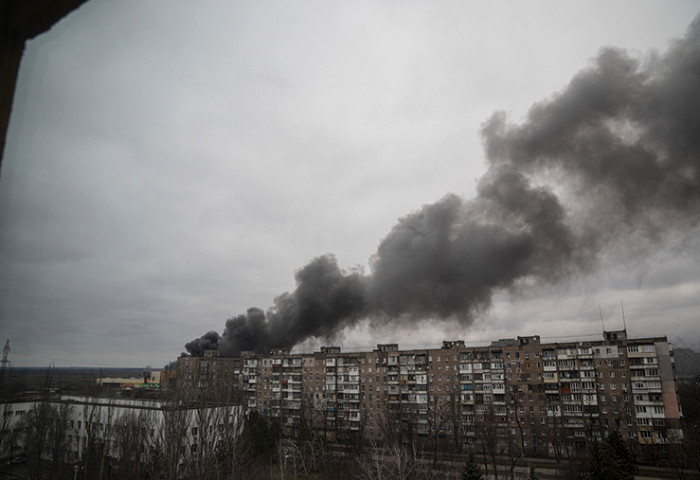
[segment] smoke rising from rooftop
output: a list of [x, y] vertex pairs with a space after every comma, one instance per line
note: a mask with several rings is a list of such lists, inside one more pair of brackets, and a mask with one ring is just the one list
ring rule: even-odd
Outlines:
[[267, 312], [253, 307], [244, 314], [227, 320], [222, 336], [213, 331], [185, 345], [190, 354], [201, 355], [206, 348], [218, 348], [223, 355], [235, 355], [246, 349], [265, 353], [272, 348], [290, 348], [310, 337], [331, 337], [364, 318], [392, 322], [409, 322], [427, 318], [455, 318], [467, 324], [490, 307], [495, 292], [516, 287], [522, 282], [552, 283], [595, 267], [599, 252], [622, 236], [644, 242], [658, 240], [667, 230], [686, 231], [697, 226], [700, 212], [700, 16], [692, 22], [685, 37], [675, 42], [665, 54], [639, 59], [619, 49], [606, 48], [559, 93], [532, 106], [523, 124], [509, 124], [504, 113], [498, 112], [485, 122], [482, 132], [489, 171], [479, 180], [477, 197], [468, 201], [452, 194], [402, 218], [381, 242], [367, 272], [342, 270], [333, 255], [318, 256], [296, 273], [296, 290], [278, 296]]

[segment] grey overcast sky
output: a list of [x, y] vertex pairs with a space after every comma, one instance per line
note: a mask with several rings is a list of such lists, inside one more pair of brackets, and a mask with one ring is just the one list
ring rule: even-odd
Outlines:
[[[182, 1], [112, 2], [92, 0], [27, 45], [20, 71], [0, 181], [0, 338], [11, 340], [13, 365], [161, 366], [185, 350], [184, 344], [210, 330], [223, 331], [225, 320], [254, 307], [268, 309], [279, 294], [295, 290], [295, 272], [319, 255], [333, 254], [341, 268], [371, 271], [370, 260], [398, 220], [452, 193], [467, 202], [477, 195], [477, 184], [489, 168], [482, 129], [496, 111], [504, 111], [507, 125], [527, 123], [529, 108], [555, 100], [579, 71], [589, 68], [602, 47], [616, 46], [644, 66], [661, 58], [675, 39], [683, 38], [699, 10], [696, 1], [465, 2], [461, 1]], [[356, 321], [332, 340], [348, 350], [393, 341], [404, 347], [432, 346], [447, 338], [483, 344], [497, 338], [537, 334], [547, 338], [601, 333], [600, 305], [606, 329], [622, 328], [621, 302], [631, 336], [666, 335], [678, 346], [700, 347], [700, 247], [697, 199], [672, 227], [657, 229], [642, 240], [631, 230], [608, 241], [587, 268], [542, 280], [525, 275], [506, 287], [494, 289], [491, 305], [466, 321], [426, 319], [404, 323], [387, 320]], [[296, 348], [307, 352], [329, 340], [311, 337]], [[550, 187], [566, 198], [565, 186]], [[697, 149], [690, 160], [698, 165]]]

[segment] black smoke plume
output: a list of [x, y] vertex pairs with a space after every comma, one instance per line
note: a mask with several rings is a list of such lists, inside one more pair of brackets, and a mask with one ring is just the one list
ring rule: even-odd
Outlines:
[[342, 271], [333, 255], [319, 256], [296, 273], [296, 290], [279, 296], [267, 312], [252, 307], [246, 314], [227, 320], [222, 337], [213, 331], [185, 345], [191, 355], [201, 355], [205, 348], [218, 348], [223, 355], [234, 355], [245, 349], [266, 352], [273, 348], [289, 348], [310, 337], [329, 337], [361, 319], [385, 319], [389, 321], [411, 321], [427, 318], [455, 318], [467, 323], [489, 307], [494, 293], [526, 282], [551, 283], [594, 266], [601, 250], [623, 236], [631, 241], [653, 241], [669, 230], [697, 227], [700, 210], [700, 16], [692, 22], [685, 37], [674, 43], [664, 55], [652, 54], [642, 60], [618, 49], [606, 48], [558, 94], [531, 107], [526, 121], [517, 125], [508, 123], [504, 113], [496, 113], [485, 123], [482, 132], [489, 168], [479, 183], [477, 198], [466, 201], [452, 194], [399, 220], [370, 260], [370, 272]]

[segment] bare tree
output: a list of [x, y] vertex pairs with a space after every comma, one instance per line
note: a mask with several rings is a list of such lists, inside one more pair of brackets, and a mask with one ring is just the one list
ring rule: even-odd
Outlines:
[[114, 434], [118, 447], [117, 455], [119, 459], [116, 465], [116, 472], [120, 477], [135, 480], [142, 480], [150, 469], [150, 451], [153, 446], [153, 432], [156, 425], [156, 420], [151, 410], [141, 409], [137, 411], [129, 411], [122, 414], [115, 422]]
[[683, 415], [680, 432], [676, 431], [664, 436], [668, 438], [667, 450], [669, 463], [676, 473], [680, 480], [691, 479], [695, 480], [700, 479], [700, 444], [700, 386], [687, 386], [679, 388], [679, 395], [683, 408]]
[[85, 433], [83, 440], [83, 445], [82, 458], [83, 462], [82, 469], [84, 476], [89, 476], [90, 469], [94, 460], [100, 457], [96, 451], [97, 447], [97, 426], [99, 413], [97, 404], [93, 401], [86, 401], [83, 406], [83, 425]]
[[49, 450], [50, 443], [49, 438], [50, 428], [55, 414], [55, 409], [48, 401], [41, 401], [34, 404], [23, 417], [19, 425], [23, 435], [23, 440], [26, 456], [32, 468], [32, 474], [35, 478], [39, 478], [44, 452]]
[[520, 460], [524, 455], [525, 444], [524, 427], [523, 423], [525, 419], [520, 415], [522, 407], [521, 408], [522, 394], [519, 387], [518, 392], [514, 392], [511, 396], [512, 413], [516, 426], [515, 436], [512, 432], [500, 435], [505, 446], [509, 461], [509, 465], [510, 479], [514, 478], [516, 468]]
[[398, 444], [389, 445], [383, 448], [379, 448], [374, 444], [368, 454], [357, 458], [357, 464], [359, 467], [357, 478], [361, 480], [407, 480], [415, 478], [419, 463], [418, 458], [418, 453], [415, 445], [410, 443], [406, 445]]
[[12, 426], [13, 428], [12, 419], [14, 413], [10, 403], [3, 403], [1, 410], [2, 417], [0, 419], [0, 459], [10, 458], [16, 446], [17, 435], [13, 431]]
[[460, 452], [462, 449], [462, 445], [464, 438], [462, 424], [462, 417], [461, 394], [460, 389], [459, 391], [458, 375], [455, 375], [455, 382], [452, 387], [451, 391], [448, 395], [448, 414], [447, 414], [449, 425], [451, 425], [452, 431], [452, 443], [455, 452]]
[[51, 462], [50, 479], [61, 479], [64, 475], [64, 468], [67, 460], [69, 420], [74, 406], [61, 402], [58, 406], [54, 407], [50, 420], [48, 441], [51, 454]]
[[490, 459], [493, 470], [494, 479], [498, 480], [498, 457], [501, 433], [497, 421], [492, 403], [487, 404], [483, 403], [480, 406], [482, 410], [477, 410], [475, 420], [475, 435], [484, 459], [484, 464], [487, 471], [485, 472], [488, 476], [488, 464]]
[[155, 433], [154, 440], [153, 456], [157, 457], [153, 463], [156, 470], [161, 470], [161, 475], [167, 480], [178, 480], [190, 460], [191, 449], [187, 448], [186, 435], [188, 427], [191, 423], [191, 410], [187, 409], [185, 404], [182, 400], [175, 398], [163, 404], [159, 413], [160, 417], [157, 423], [159, 427]]
[[105, 469], [111, 467], [110, 461], [112, 457], [113, 431], [115, 411], [114, 401], [110, 398], [105, 407], [100, 410], [101, 416], [99, 430], [101, 448], [102, 454], [100, 458], [98, 476], [98, 480], [102, 480], [105, 475]]

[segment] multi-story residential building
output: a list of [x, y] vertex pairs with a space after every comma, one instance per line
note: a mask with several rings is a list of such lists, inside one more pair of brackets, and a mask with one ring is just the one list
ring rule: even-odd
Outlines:
[[496, 440], [499, 449], [509, 449], [508, 442], [517, 442], [517, 447], [536, 454], [554, 454], [595, 438], [604, 437], [610, 429], [618, 429], [629, 439], [641, 445], [662, 445], [679, 438], [681, 412], [677, 395], [672, 351], [666, 337], [629, 339], [625, 331], [605, 332], [602, 340], [543, 343], [538, 335], [494, 341], [489, 346], [471, 347], [460, 341], [445, 341], [441, 348], [400, 351], [397, 344], [380, 344], [374, 351], [342, 353], [340, 347], [323, 347], [318, 353], [292, 354], [286, 351], [273, 351], [268, 356], [246, 352], [239, 358], [223, 358], [210, 351], [203, 358], [181, 357], [178, 361], [178, 388], [194, 385], [213, 387], [210, 372], [217, 368], [218, 389], [231, 382], [247, 393], [247, 406], [278, 419], [287, 432], [293, 434], [306, 427], [338, 440], [362, 437], [379, 441], [393, 435], [427, 441], [451, 442], [457, 447]]

